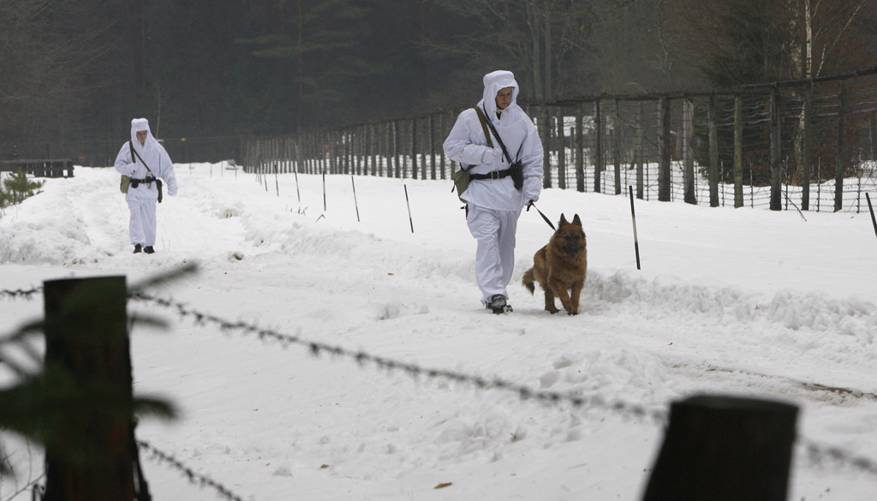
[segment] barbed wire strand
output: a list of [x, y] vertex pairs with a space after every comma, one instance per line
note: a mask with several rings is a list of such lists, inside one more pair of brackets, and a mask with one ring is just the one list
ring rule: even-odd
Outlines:
[[643, 405], [617, 400], [608, 401], [599, 396], [587, 397], [569, 393], [539, 390], [499, 378], [487, 378], [449, 370], [422, 367], [416, 364], [379, 356], [362, 351], [356, 351], [263, 328], [240, 321], [234, 322], [192, 309], [180, 302], [168, 299], [154, 297], [142, 292], [129, 294], [129, 299], [150, 303], [174, 310], [183, 318], [191, 318], [196, 325], [214, 324], [223, 332], [238, 331], [248, 334], [253, 334], [263, 341], [277, 341], [285, 348], [291, 345], [298, 345], [307, 348], [310, 354], [316, 357], [323, 353], [353, 360], [360, 366], [371, 364], [379, 368], [392, 372], [400, 371], [416, 380], [425, 377], [429, 379], [440, 379], [462, 384], [469, 384], [480, 390], [492, 389], [514, 393], [522, 400], [531, 400], [550, 405], [568, 404], [576, 408], [598, 408], [638, 420], [649, 419], [660, 426], [667, 422], [666, 410], [659, 409], [648, 409]]
[[202, 488], [207, 487], [211, 488], [216, 491], [225, 499], [232, 501], [244, 501], [244, 498], [233, 492], [222, 484], [205, 475], [197, 473], [191, 468], [172, 455], [162, 451], [146, 441], [138, 439], [136, 444], [148, 454], [147, 458], [162, 464], [167, 465], [181, 473], [186, 477], [190, 484], [198, 486]]
[[36, 295], [42, 293], [43, 287], [35, 287], [30, 289], [0, 289], [0, 297], [7, 297], [15, 299], [21, 299], [21, 298], [29, 300], [33, 298]]
[[872, 475], [877, 476], [877, 462], [863, 456], [860, 456], [845, 450], [838, 447], [820, 444], [810, 439], [799, 436], [797, 439], [798, 445], [803, 448], [811, 462], [815, 464], [822, 464], [826, 462], [830, 462], [849, 467]]
[[45, 471], [37, 477], [31, 480], [25, 485], [18, 490], [10, 496], [4, 499], [6, 501], [11, 501], [19, 495], [23, 493], [36, 484], [45, 476]]
[[[572, 394], [537, 390], [498, 378], [490, 379], [447, 370], [423, 368], [417, 365], [374, 355], [361, 351], [353, 351], [340, 347], [304, 339], [300, 337], [281, 333], [242, 322], [232, 322], [189, 308], [185, 304], [170, 299], [156, 298], [141, 292], [128, 296], [132, 299], [151, 303], [175, 310], [182, 318], [191, 318], [198, 325], [215, 324], [224, 332], [235, 330], [254, 334], [263, 341], [276, 340], [285, 348], [292, 344], [306, 346], [312, 355], [317, 356], [324, 352], [340, 357], [353, 359], [361, 366], [371, 363], [390, 372], [402, 371], [417, 381], [422, 375], [432, 379], [440, 378], [458, 383], [468, 383], [480, 390], [496, 389], [516, 393], [521, 400], [533, 399], [544, 404], [555, 405], [566, 403], [576, 408], [600, 408], [625, 417], [633, 417], [639, 420], [648, 418], [658, 425], [665, 425], [669, 419], [666, 410], [647, 409], [642, 405], [617, 400], [607, 401], [598, 396], [588, 398]], [[835, 462], [877, 477], [877, 462], [833, 446], [822, 445], [803, 437], [798, 437], [798, 445], [804, 448], [814, 461], [828, 459]]]

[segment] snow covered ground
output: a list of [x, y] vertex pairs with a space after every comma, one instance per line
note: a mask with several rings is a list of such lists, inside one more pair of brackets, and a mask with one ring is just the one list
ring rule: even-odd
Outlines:
[[[300, 175], [302, 203], [297, 202], [293, 175], [280, 176], [278, 198], [273, 177], [258, 185], [254, 176], [203, 164], [177, 165], [180, 195], [160, 205], [157, 255], [132, 255], [127, 240], [127, 210], [113, 170], [78, 168], [75, 178], [48, 180], [43, 192], [0, 215], [0, 288], [28, 288], [57, 277], [126, 274], [130, 282], [196, 260], [202, 272], [152, 293], [181, 300], [197, 310], [428, 367], [501, 378], [532, 387], [640, 404], [651, 410], [665, 410], [668, 402], [700, 391], [776, 397], [801, 405], [799, 435], [877, 460], [877, 242], [867, 214], [809, 214], [805, 223], [796, 212], [720, 209], [653, 202], [637, 204], [643, 271], [636, 271], [627, 198], [549, 189], [538, 206], [555, 221], [561, 213], [581, 215], [589, 241], [589, 273], [581, 316], [551, 315], [520, 284], [520, 276], [552, 232], [535, 212], [521, 215], [516, 275], [510, 290], [515, 313], [497, 317], [482, 310], [474, 280], [474, 246], [449, 182], [407, 180], [415, 234], [410, 229], [401, 180], [356, 177], [361, 222], [357, 222], [349, 176], [328, 176], [328, 211], [322, 211], [321, 177]], [[483, 391], [438, 380], [421, 381], [330, 357], [312, 358], [306, 351], [194, 324], [156, 306], [130, 302], [130, 311], [149, 311], [173, 321], [172, 333], [134, 328], [132, 349], [136, 393], [160, 393], [176, 401], [184, 414], [178, 422], [146, 421], [137, 435], [250, 500], [370, 500], [634, 500], [639, 498], [663, 433], [654, 423], [603, 409], [540, 405], [501, 391]], [[873, 500], [877, 477], [838, 465], [816, 465], [798, 448], [789, 500]], [[216, 492], [192, 486], [174, 470], [143, 459], [155, 499], [217, 500]], [[41, 470], [39, 454], [7, 433], [0, 436], [22, 478], [0, 482], [3, 501]], [[34, 301], [0, 299], [0, 332], [6, 332], [43, 311], [39, 297]], [[848, 392], [822, 390], [813, 384], [845, 388]]]

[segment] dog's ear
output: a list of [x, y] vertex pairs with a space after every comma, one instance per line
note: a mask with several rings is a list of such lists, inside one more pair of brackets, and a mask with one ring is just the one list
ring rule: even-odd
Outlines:
[[573, 219], [572, 224], [579, 226], [582, 226], [581, 221], [578, 214], [575, 214]]
[[568, 224], [569, 224], [565, 217], [565, 216], [562, 212], [558, 227], [559, 226], [562, 226]]

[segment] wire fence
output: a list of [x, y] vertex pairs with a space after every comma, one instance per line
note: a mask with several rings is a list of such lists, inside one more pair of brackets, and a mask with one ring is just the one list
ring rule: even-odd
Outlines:
[[[531, 401], [550, 406], [567, 406], [578, 409], [594, 409], [637, 422], [650, 422], [659, 426], [667, 425], [668, 417], [665, 404], [658, 408], [643, 404], [615, 399], [609, 400], [599, 396], [587, 397], [577, 394], [541, 390], [499, 378], [490, 378], [462, 372], [431, 368], [359, 350], [354, 350], [260, 327], [254, 324], [226, 319], [191, 307], [182, 302], [148, 294], [142, 289], [154, 283], [147, 283], [131, 289], [128, 296], [131, 301], [161, 307], [198, 326], [218, 328], [222, 333], [237, 332], [285, 348], [296, 346], [303, 348], [314, 357], [325, 355], [354, 362], [360, 367], [375, 367], [389, 373], [402, 373], [417, 381], [425, 380], [442, 380], [484, 391], [501, 391], [515, 395], [522, 401]], [[867, 474], [877, 480], [877, 462], [843, 448], [822, 444], [799, 435], [795, 444], [811, 463], [839, 469], [847, 469]], [[213, 489], [224, 499], [239, 501], [244, 499], [220, 482], [204, 474], [198, 473], [171, 454], [163, 451], [146, 441], [137, 439], [137, 446], [147, 454], [147, 458], [171, 468], [182, 474], [193, 485]], [[14, 299], [32, 299], [43, 291], [40, 286], [29, 289], [0, 289], [0, 298]], [[811, 383], [815, 387], [830, 387]]]
[[[125, 136], [118, 137], [70, 139], [51, 143], [43, 142], [27, 142], [7, 143], [0, 138], [0, 159], [14, 160], [24, 158], [64, 158], [72, 160], [76, 165], [96, 167], [112, 166], [120, 149], [129, 138]], [[246, 136], [229, 136], [169, 137], [158, 139], [168, 152], [174, 162], [180, 163], [203, 162], [217, 162], [241, 158], [241, 146]]]
[[[877, 66], [845, 74], [806, 80], [769, 83], [706, 91], [682, 91], [656, 94], [583, 96], [547, 103], [521, 103], [537, 126], [544, 148], [544, 187], [620, 195], [627, 185], [635, 186], [638, 199], [667, 201], [682, 200], [690, 204], [787, 210], [863, 212], [863, 193], [877, 188]], [[176, 163], [234, 161], [251, 172], [272, 173], [348, 174], [432, 180], [449, 179], [456, 167], [444, 154], [441, 144], [463, 107], [422, 114], [279, 136], [251, 136], [169, 137], [160, 139]], [[111, 166], [120, 147], [128, 138], [103, 137], [69, 139], [53, 143], [0, 143], [0, 158], [70, 158], [80, 166]]]
[[244, 501], [245, 498], [235, 493], [220, 482], [204, 474], [197, 473], [194, 469], [187, 465], [171, 454], [164, 452], [145, 440], [137, 440], [136, 442], [139, 449], [143, 451], [147, 454], [146, 458], [155, 462], [166, 466], [175, 470], [187, 479], [190, 484], [198, 486], [202, 488], [209, 488], [213, 490], [222, 498], [231, 501]]
[[[588, 96], [545, 104], [524, 105], [539, 130], [544, 148], [544, 186], [620, 195], [628, 184], [636, 187], [637, 198], [715, 206], [762, 207], [778, 210], [798, 207], [801, 211], [863, 211], [863, 192], [877, 187], [877, 67], [852, 73], [805, 81], [781, 82], [705, 92]], [[449, 179], [455, 167], [442, 152], [441, 144], [462, 108], [427, 114], [307, 132], [300, 135], [248, 138], [242, 141], [243, 163], [249, 172], [290, 172], [364, 175], [419, 179]]]
[[608, 401], [599, 396], [586, 397], [573, 393], [565, 393], [540, 390], [499, 378], [490, 378], [442, 369], [428, 368], [399, 360], [380, 356], [359, 350], [354, 350], [264, 328], [240, 321], [235, 322], [193, 309], [183, 303], [168, 299], [151, 296], [141, 292], [131, 294], [130, 299], [155, 305], [170, 309], [181, 317], [190, 319], [197, 325], [212, 324], [223, 332], [231, 332], [235, 331], [254, 335], [262, 341], [276, 341], [284, 348], [294, 345], [304, 347], [314, 356], [325, 354], [354, 361], [360, 366], [373, 366], [391, 373], [399, 372], [409, 376], [413, 379], [442, 380], [459, 384], [465, 384], [481, 390], [497, 390], [513, 393], [522, 400], [530, 400], [550, 404], [567, 404], [575, 408], [597, 408], [628, 417], [639, 419], [647, 418], [659, 424], [666, 422], [666, 412], [662, 410], [650, 409], [643, 405], [617, 400]]

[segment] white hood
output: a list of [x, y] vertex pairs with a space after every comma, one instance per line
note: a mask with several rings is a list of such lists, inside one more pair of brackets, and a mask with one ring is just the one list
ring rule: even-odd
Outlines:
[[484, 87], [483, 99], [479, 106], [482, 106], [488, 116], [492, 121], [496, 119], [496, 97], [499, 91], [510, 86], [514, 89], [512, 95], [512, 100], [510, 104], [502, 113], [508, 112], [510, 110], [517, 107], [517, 98], [519, 91], [518, 85], [512, 72], [505, 70], [496, 70], [485, 75], [483, 79]]
[[[131, 131], [130, 135], [132, 144], [136, 150], [141, 156], [146, 156], [148, 152], [157, 151], [159, 145], [157, 141], [152, 135], [148, 120], [145, 118], [136, 118], [131, 120]], [[140, 131], [147, 131], [147, 138], [143, 145], [141, 145], [135, 134]]]

